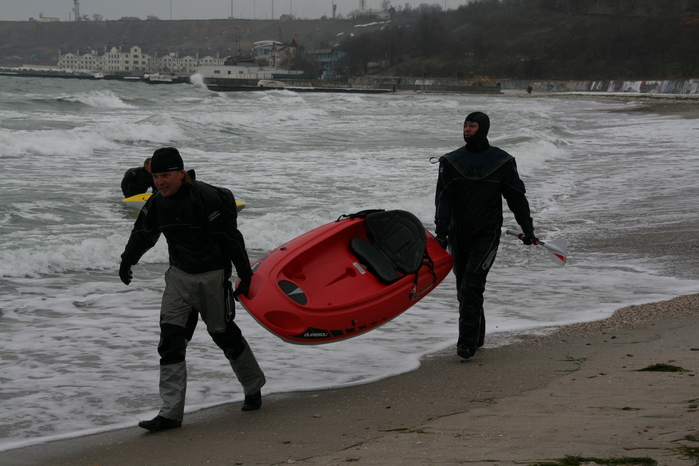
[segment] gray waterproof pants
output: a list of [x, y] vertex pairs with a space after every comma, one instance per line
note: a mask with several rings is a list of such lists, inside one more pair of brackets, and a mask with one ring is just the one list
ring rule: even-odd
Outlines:
[[160, 364], [160, 393], [163, 403], [159, 415], [169, 419], [182, 420], [184, 411], [187, 376], [185, 357], [187, 344], [191, 339], [200, 314], [213, 340], [223, 351], [244, 390], [245, 396], [258, 392], [265, 383], [265, 376], [258, 364], [252, 351], [236, 324], [228, 319], [224, 293], [224, 270], [219, 270], [198, 274], [189, 274], [171, 266], [165, 275], [166, 285], [162, 300], [160, 319], [161, 335], [158, 350], [161, 357]]

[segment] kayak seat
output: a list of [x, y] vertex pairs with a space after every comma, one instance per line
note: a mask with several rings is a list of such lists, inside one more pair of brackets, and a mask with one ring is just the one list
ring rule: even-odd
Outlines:
[[350, 249], [364, 266], [373, 274], [386, 284], [394, 283], [405, 275], [418, 272], [422, 265], [427, 241], [424, 228], [419, 219], [410, 212], [399, 210], [370, 213], [365, 219], [368, 241], [363, 238], [355, 237], [350, 241]]
[[388, 284], [395, 283], [400, 277], [396, 271], [394, 264], [377, 248], [362, 238], [355, 237], [351, 240], [350, 245], [351, 250], [363, 265], [367, 269], [384, 283]]

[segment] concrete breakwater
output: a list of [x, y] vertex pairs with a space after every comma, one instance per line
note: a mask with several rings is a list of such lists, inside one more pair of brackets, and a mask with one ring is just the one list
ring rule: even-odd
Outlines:
[[498, 93], [504, 89], [526, 91], [530, 86], [533, 92], [575, 92], [663, 94], [699, 94], [699, 79], [673, 80], [595, 80], [575, 81], [553, 80], [535, 80], [529, 81], [504, 79], [500, 80], [481, 77], [469, 79], [388, 77], [380, 76], [366, 76], [361, 78], [357, 78], [352, 82], [370, 84], [378, 88], [393, 88], [397, 90], [438, 91], [480, 93]]
[[357, 78], [352, 78], [349, 80], [351, 84], [370, 86], [377, 89], [389, 89], [395, 91], [455, 92], [485, 94], [497, 94], [501, 92], [500, 87], [494, 82], [486, 78], [476, 78], [468, 80], [462, 79], [436, 78], [387, 77], [381, 76], [364, 76]]
[[503, 80], [499, 81], [501, 89], [527, 89], [530, 85], [534, 91], [541, 92], [599, 92], [622, 93], [661, 94], [699, 94], [699, 79], [689, 79], [685, 80], [658, 80], [596, 81], [517, 81]]
[[[535, 80], [529, 81], [504, 79], [496, 80], [485, 77], [477, 77], [470, 79], [393, 77], [376, 76], [365, 76], [357, 78], [351, 78], [347, 84], [327, 83], [329, 87], [352, 87], [366, 89], [400, 91], [451, 92], [483, 94], [499, 94], [503, 90], [518, 90], [527, 91], [530, 87], [533, 92], [546, 92], [550, 93], [563, 92], [621, 93], [640, 94], [699, 95], [699, 79], [673, 80], [616, 80], [612, 81], [598, 80], [575, 81], [553, 80]], [[152, 83], [190, 83], [189, 76], [172, 76], [165, 80], [125, 74], [113, 75], [100, 75], [102, 73], [60, 70], [48, 67], [35, 69], [24, 67], [18, 68], [0, 67], [0, 75], [31, 77], [52, 77], [63, 78], [141, 80]], [[236, 83], [256, 87], [258, 80], [243, 80], [235, 79]], [[305, 85], [312, 86], [316, 81], [306, 80]], [[222, 83], [232, 81], [229, 79], [219, 78]]]

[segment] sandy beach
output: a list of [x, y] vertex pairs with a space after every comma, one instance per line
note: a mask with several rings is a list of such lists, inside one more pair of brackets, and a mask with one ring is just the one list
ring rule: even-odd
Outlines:
[[[485, 348], [473, 358], [463, 362], [451, 349], [425, 358], [418, 370], [365, 385], [340, 389], [265, 395], [262, 410], [242, 413], [238, 402], [186, 415], [182, 428], [153, 434], [135, 426], [110, 432], [0, 452], [1, 466], [38, 465], [55, 466], [180, 465], [448, 465], [582, 464], [699, 465], [699, 293], [667, 301], [619, 309], [610, 319], [517, 335], [517, 343], [498, 347], [498, 336], [488, 335]], [[629, 238], [610, 238], [616, 244], [640, 254], [646, 246], [659, 244], [682, 261], [685, 278], [697, 278], [694, 266], [699, 258], [698, 225], [684, 225], [670, 237], [660, 227]], [[699, 116], [699, 100], [653, 98], [653, 108], [640, 104], [636, 110], [680, 115], [691, 118]]]
[[[484, 350], [467, 362], [448, 352], [427, 357], [419, 370], [371, 384], [335, 390], [282, 394], [265, 397], [261, 411], [241, 413], [239, 403], [187, 415], [182, 429], [150, 434], [137, 427], [9, 451], [0, 454], [2, 465], [68, 465], [103, 466], [122, 465], [274, 465], [281, 464], [336, 465], [351, 463], [363, 465], [425, 465], [555, 463], [568, 456], [586, 458], [582, 464], [597, 464], [594, 459], [639, 459], [629, 464], [696, 465], [699, 458], [699, 338], [699, 294], [660, 303], [624, 308], [608, 320], [565, 327], [544, 336], [523, 335], [517, 344]], [[678, 372], [640, 371], [659, 365]]]

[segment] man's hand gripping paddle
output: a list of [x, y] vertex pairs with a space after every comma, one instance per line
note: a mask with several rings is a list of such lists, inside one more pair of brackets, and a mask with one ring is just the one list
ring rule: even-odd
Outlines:
[[[558, 265], [563, 266], [565, 265], [567, 258], [567, 253], [568, 241], [565, 239], [559, 238], [545, 243], [546, 242], [536, 239], [533, 244], [544, 246], [547, 250], [549, 256], [552, 261]], [[519, 233], [508, 229], [505, 234], [515, 236], [521, 239], [524, 235], [524, 233]]]

